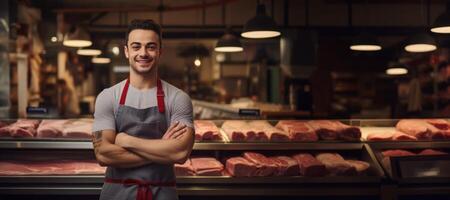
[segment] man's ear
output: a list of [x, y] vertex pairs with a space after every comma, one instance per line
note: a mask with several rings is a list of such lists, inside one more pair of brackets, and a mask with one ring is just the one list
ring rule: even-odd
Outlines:
[[128, 58], [129, 58], [128, 50], [127, 45], [124, 45], [124, 49], [125, 57]]

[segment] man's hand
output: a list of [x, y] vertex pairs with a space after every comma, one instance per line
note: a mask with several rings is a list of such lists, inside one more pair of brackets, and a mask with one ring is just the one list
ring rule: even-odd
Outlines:
[[183, 124], [178, 122], [175, 122], [175, 123], [171, 125], [163, 136], [162, 139], [176, 139], [180, 138], [183, 134], [187, 132], [187, 128], [186, 125]]
[[127, 140], [127, 139], [132, 136], [129, 136], [128, 134], [121, 132], [117, 134], [115, 140], [115, 144], [124, 148], [125, 148], [128, 143]]

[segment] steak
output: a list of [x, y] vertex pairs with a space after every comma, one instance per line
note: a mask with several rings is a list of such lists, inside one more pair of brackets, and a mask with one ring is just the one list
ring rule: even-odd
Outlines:
[[221, 163], [217, 160], [214, 158], [208, 157], [206, 158], [191, 158], [191, 163], [196, 175], [211, 176], [221, 176], [224, 168], [223, 164]]
[[343, 157], [336, 153], [321, 153], [317, 155], [316, 154], [316, 159], [323, 163], [324, 164], [331, 175], [335, 175], [339, 176], [343, 175], [345, 176], [352, 175], [356, 175], [357, 173], [356, 168], [352, 165], [345, 161]]
[[393, 137], [394, 133], [392, 132], [378, 132], [376, 133], [369, 133], [367, 137], [367, 141], [388, 141], [393, 140]]
[[399, 131], [395, 131], [393, 135], [393, 140], [396, 141], [415, 141], [418, 139], [415, 136], [409, 135]]
[[316, 133], [321, 140], [337, 140], [338, 138], [338, 128], [336, 124], [333, 121], [329, 120], [310, 120], [312, 121], [308, 121], [308, 123]]
[[292, 157], [297, 161], [297, 162], [299, 166], [300, 175], [310, 177], [315, 177], [324, 176], [328, 173], [327, 172], [325, 165], [323, 164], [310, 154], [306, 153], [300, 153], [302, 154], [297, 154]]
[[250, 121], [248, 124], [252, 127], [256, 129], [258, 134], [257, 135], [259, 141], [268, 141], [268, 140], [277, 142], [282, 141], [290, 141], [289, 134], [282, 130], [274, 127], [268, 122], [263, 120], [256, 120], [254, 121]]
[[270, 157], [270, 158], [277, 166], [278, 167], [276, 173], [274, 173], [275, 175], [280, 176], [298, 176], [299, 174], [299, 166], [296, 160], [290, 157], [286, 156], [276, 156], [274, 157]]
[[177, 176], [194, 176], [195, 174], [195, 172], [192, 166], [191, 161], [190, 159], [187, 159], [185, 163], [181, 164], [174, 164], [174, 169], [176, 177]]
[[61, 137], [63, 133], [64, 125], [69, 121], [67, 120], [42, 120], [37, 130], [37, 134], [36, 137], [47, 138], [52, 138]]
[[62, 137], [71, 138], [92, 138], [92, 127], [93, 123], [92, 119], [81, 119], [77, 120], [72, 120], [66, 123], [65, 122], [64, 128], [62, 132]]
[[249, 177], [256, 173], [257, 168], [255, 164], [242, 157], [233, 157], [226, 160], [226, 168], [228, 172], [231, 176], [240, 177]]
[[398, 122], [396, 126], [396, 129], [400, 131], [409, 135], [415, 136], [417, 139], [422, 140], [441, 139], [445, 139], [446, 137], [445, 132], [428, 123], [427, 121], [418, 119], [403, 119]]
[[254, 163], [257, 168], [254, 174], [254, 176], [271, 176], [277, 169], [277, 165], [270, 160], [270, 159], [263, 155], [259, 153], [251, 152], [244, 152], [243, 155], [243, 157], [253, 163]]
[[421, 151], [418, 155], [446, 155], [447, 153], [441, 151], [430, 149], [425, 149]]
[[243, 129], [248, 129], [245, 122], [237, 120], [228, 120], [223, 123], [221, 127], [231, 141], [244, 141], [247, 139], [246, 130]]
[[195, 132], [195, 136], [196, 140], [212, 141], [221, 140], [222, 140], [222, 137], [218, 128], [214, 123], [213, 121], [207, 120], [195, 120], [194, 123]]
[[348, 163], [354, 167], [355, 167], [356, 170], [359, 175], [361, 175], [365, 173], [368, 169], [370, 166], [370, 164], [366, 162], [358, 160], [346, 160]]
[[302, 142], [311, 141], [317, 141], [318, 137], [316, 133], [311, 126], [306, 123], [306, 122], [291, 120], [281, 120], [277, 123], [276, 127], [288, 133], [291, 141], [298, 141]]

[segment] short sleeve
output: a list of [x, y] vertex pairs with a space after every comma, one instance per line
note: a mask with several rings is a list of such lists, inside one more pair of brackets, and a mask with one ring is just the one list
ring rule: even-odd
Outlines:
[[109, 89], [105, 89], [97, 96], [95, 104], [94, 119], [93, 128], [93, 132], [97, 131], [106, 130], [114, 130], [116, 129], [115, 125], [114, 106], [113, 104], [114, 100], [113, 91]]
[[193, 128], [193, 108], [191, 100], [189, 96], [185, 93], [181, 91], [177, 92], [173, 102], [172, 109], [172, 114], [170, 118], [171, 120], [171, 124], [178, 121], [181, 123], [185, 124], [185, 125]]

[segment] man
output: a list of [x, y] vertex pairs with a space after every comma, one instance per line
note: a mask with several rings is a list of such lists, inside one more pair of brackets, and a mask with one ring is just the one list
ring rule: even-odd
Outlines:
[[175, 177], [173, 169], [173, 163], [184, 163], [189, 156], [193, 145], [194, 139], [192, 104], [188, 95], [177, 88], [159, 79], [157, 66], [161, 53], [161, 31], [159, 25], [150, 20], [133, 20], [129, 26], [126, 36], [126, 44], [124, 48], [125, 56], [129, 59], [130, 69], [129, 78], [101, 92], [97, 97], [94, 116], [93, 135], [94, 148], [96, 157], [100, 164], [107, 167], [106, 175], [100, 198], [105, 200], [146, 199], [164, 200], [169, 199], [178, 199], [175, 187]]

